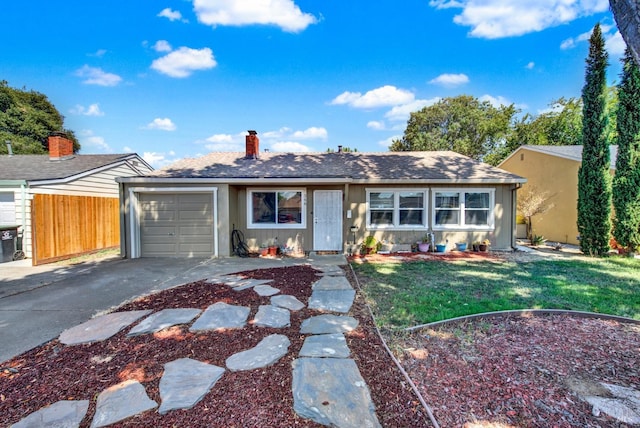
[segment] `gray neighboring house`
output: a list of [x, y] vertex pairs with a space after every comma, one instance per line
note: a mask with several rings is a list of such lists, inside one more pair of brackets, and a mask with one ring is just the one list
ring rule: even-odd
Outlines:
[[457, 241], [469, 242], [489, 239], [494, 249], [511, 249], [515, 244], [516, 191], [526, 180], [516, 175], [453, 152], [397, 152], [375, 153], [342, 152], [326, 153], [282, 153], [260, 152], [257, 132], [248, 131], [245, 153], [210, 153], [202, 157], [185, 159], [144, 176], [119, 178], [122, 210], [121, 252], [127, 258], [163, 256], [180, 257], [232, 256], [232, 232], [234, 227], [243, 233], [247, 245], [254, 251], [275, 244], [282, 248], [312, 251], [354, 252], [366, 236], [371, 235], [389, 244], [411, 244], [433, 231], [437, 243], [447, 243], [450, 250]]
[[[146, 174], [154, 169], [136, 154], [73, 154], [73, 142], [61, 136], [51, 136], [49, 140], [49, 155], [0, 155], [0, 227], [18, 226], [23, 252], [37, 264], [58, 260], [97, 249], [119, 245], [119, 196], [116, 177]], [[116, 224], [105, 224], [114, 218]], [[115, 228], [115, 233], [110, 233], [109, 228]], [[115, 243], [110, 239], [110, 235], [115, 236]]]

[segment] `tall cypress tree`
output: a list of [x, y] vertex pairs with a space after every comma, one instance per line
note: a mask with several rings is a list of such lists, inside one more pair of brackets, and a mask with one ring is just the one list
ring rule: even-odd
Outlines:
[[616, 163], [616, 172], [613, 182], [613, 201], [615, 212], [613, 235], [619, 244], [631, 250], [637, 249], [640, 245], [640, 70], [628, 48], [622, 61], [623, 61], [623, 69], [619, 86], [617, 118], [617, 137], [618, 153]]
[[611, 194], [610, 155], [605, 132], [607, 123], [607, 117], [605, 113], [606, 99], [606, 68], [608, 64], [608, 58], [599, 23], [595, 25], [590, 40], [589, 54], [586, 63], [585, 84], [582, 91], [583, 107], [583, 117], [582, 121], [583, 135], [582, 163], [578, 173], [578, 215], [577, 224], [580, 235], [580, 246], [583, 253], [595, 256], [606, 254], [609, 249], [609, 239], [611, 231], [611, 208], [612, 198]]

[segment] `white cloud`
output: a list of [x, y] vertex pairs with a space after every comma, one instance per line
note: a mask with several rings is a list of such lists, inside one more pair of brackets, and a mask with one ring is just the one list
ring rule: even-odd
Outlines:
[[524, 67], [530, 70], [534, 68], [535, 67], [535, 63], [534, 62], [530, 62]]
[[358, 92], [352, 92], [346, 91], [334, 98], [330, 104], [337, 105], [347, 104], [355, 108], [374, 108], [388, 106], [394, 106], [409, 103], [414, 100], [414, 94], [407, 90], [397, 88], [391, 85], [387, 85], [368, 91], [364, 95]]
[[469, 79], [467, 75], [462, 73], [460, 74], [443, 74], [429, 81], [429, 83], [439, 85], [446, 87], [454, 87], [462, 85], [468, 83]]
[[496, 97], [486, 94], [478, 98], [481, 102], [488, 101], [493, 107], [498, 108], [502, 106], [509, 106], [513, 103], [506, 98], [502, 96], [498, 96]]
[[613, 35], [607, 36], [605, 40], [605, 46], [610, 55], [617, 56], [623, 56], [626, 48], [626, 44], [621, 35], [619, 31], [616, 31]]
[[166, 8], [159, 12], [157, 16], [159, 17], [163, 17], [169, 19], [170, 21], [174, 21], [179, 20], [183, 22], [187, 22], [187, 20], [183, 19], [182, 14], [178, 11], [174, 11], [170, 8]]
[[383, 130], [385, 129], [385, 125], [383, 121], [370, 121], [367, 123], [367, 127], [374, 130]]
[[[601, 29], [605, 43], [605, 47], [609, 54], [615, 56], [619, 56], [623, 55], [626, 48], [626, 45], [621, 35], [615, 26], [611, 25], [601, 25]], [[592, 34], [592, 30], [581, 34], [576, 37], [566, 39], [561, 43], [560, 48], [564, 50], [575, 48], [579, 43], [588, 42]]]
[[121, 77], [115, 74], [109, 73], [104, 72], [102, 69], [98, 68], [91, 67], [85, 64], [82, 68], [78, 69], [75, 73], [75, 75], [84, 79], [82, 83], [86, 84], [104, 86], [116, 86], [122, 81]]
[[298, 6], [291, 0], [194, 0], [194, 10], [200, 22], [210, 26], [224, 25], [233, 26], [256, 25], [274, 25], [279, 27], [284, 31], [296, 33], [319, 21], [313, 15], [302, 12]]
[[168, 118], [156, 118], [144, 127], [144, 129], [156, 130], [169, 131], [175, 131], [177, 128], [175, 124]]
[[407, 121], [409, 118], [411, 112], [417, 111], [423, 108], [434, 104], [440, 101], [441, 97], [436, 97], [431, 99], [425, 100], [423, 99], [415, 100], [409, 103], [393, 107], [392, 109], [385, 114], [385, 118], [392, 121]]
[[175, 157], [175, 153], [173, 152], [166, 153], [154, 152], [144, 152], [141, 157], [148, 163], [156, 169], [161, 168], [173, 162], [175, 159], [168, 158], [168, 156]]
[[385, 148], [386, 149], [388, 149], [395, 139], [396, 140], [401, 139], [402, 137], [402, 135], [394, 135], [396, 136], [392, 136], [384, 140], [378, 142], [378, 145]]
[[131, 147], [125, 146], [123, 148], [123, 152], [126, 153], [134, 153], [133, 149], [129, 148]]
[[72, 109], [70, 111], [71, 113], [76, 115], [95, 116], [104, 116], [104, 112], [100, 111], [99, 104], [95, 103], [90, 105], [90, 106], [86, 108], [81, 105], [77, 105]]
[[104, 56], [107, 52], [107, 50], [103, 49], [99, 49], [94, 53], [87, 55], [91, 57], [96, 57], [100, 58]]
[[298, 142], [294, 142], [282, 141], [283, 142], [278, 142], [271, 144], [271, 150], [275, 152], [308, 152], [312, 151], [309, 147], [302, 144]]
[[79, 133], [79, 141], [82, 147], [82, 153], [114, 153], [113, 149], [106, 143], [103, 137], [95, 135], [92, 130], [81, 130]]
[[489, 39], [524, 35], [528, 33], [541, 31], [547, 28], [557, 26], [579, 18], [607, 11], [609, 7], [609, 0], [431, 0], [429, 5], [437, 9], [453, 8], [462, 9], [461, 13], [454, 17], [454, 22], [459, 25], [471, 27], [470, 36]]
[[190, 76], [194, 71], [210, 69], [217, 65], [212, 52], [211, 48], [195, 49], [184, 47], [180, 48], [160, 58], [153, 61], [151, 68], [163, 74], [177, 78], [182, 78]]
[[158, 52], [170, 52], [172, 49], [171, 45], [165, 40], [159, 40], [153, 45], [153, 49]]
[[311, 127], [303, 131], [296, 131], [292, 134], [293, 138], [302, 139], [319, 139], [326, 140], [328, 136], [327, 129], [320, 127]]

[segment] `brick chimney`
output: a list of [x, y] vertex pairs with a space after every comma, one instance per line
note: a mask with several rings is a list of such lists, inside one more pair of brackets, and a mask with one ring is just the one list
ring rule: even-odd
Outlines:
[[48, 146], [49, 150], [50, 160], [61, 160], [73, 156], [73, 142], [69, 139], [62, 133], [54, 133], [48, 137]]
[[259, 139], [255, 130], [248, 130], [249, 135], [246, 136], [246, 159], [257, 159], [259, 154]]

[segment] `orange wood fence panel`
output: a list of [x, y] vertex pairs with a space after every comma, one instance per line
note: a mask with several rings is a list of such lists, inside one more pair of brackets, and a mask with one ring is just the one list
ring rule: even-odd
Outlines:
[[119, 202], [118, 198], [106, 198], [100, 197], [35, 194], [32, 204], [33, 265], [56, 261], [92, 251], [120, 246]]

